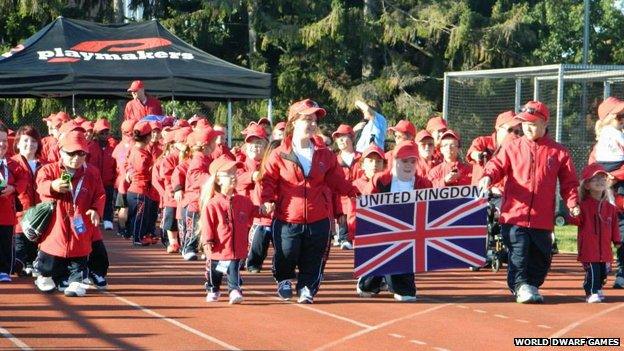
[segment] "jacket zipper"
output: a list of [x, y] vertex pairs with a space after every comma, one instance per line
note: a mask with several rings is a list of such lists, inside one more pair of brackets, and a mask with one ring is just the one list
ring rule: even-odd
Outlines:
[[[531, 187], [531, 199], [529, 207], [528, 216], [528, 222], [527, 224], [529, 228], [531, 225], [531, 213], [533, 205], [535, 190], [535, 163], [534, 154], [530, 152], [530, 163], [531, 163], [530, 167]], [[536, 154], [537, 152], [537, 144], [535, 144], [534, 150]]]

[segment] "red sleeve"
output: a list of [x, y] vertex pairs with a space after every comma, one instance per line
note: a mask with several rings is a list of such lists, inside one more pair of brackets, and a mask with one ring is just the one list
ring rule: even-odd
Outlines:
[[253, 191], [255, 184], [252, 180], [252, 175], [257, 170], [249, 170], [241, 168], [237, 170], [237, 174], [236, 176], [237, 180], [236, 191], [241, 194], [245, 194], [249, 191]]
[[100, 176], [100, 172], [97, 169], [93, 168], [93, 176], [92, 185], [94, 192], [92, 199], [92, 203], [90, 208], [95, 210], [98, 214], [101, 219], [104, 215], [104, 211], [106, 196], [102, 181]]
[[262, 203], [275, 201], [276, 197], [275, 191], [280, 177], [281, 170], [278, 163], [279, 161], [279, 148], [274, 150], [269, 154], [268, 159], [264, 166], [264, 173], [261, 182], [261, 199]]
[[612, 226], [612, 236], [611, 241], [615, 244], [621, 244], [622, 242], [621, 234], [619, 229], [619, 225], [618, 214], [617, 208], [614, 207], [612, 212], [612, 218], [611, 222]]
[[510, 147], [511, 143], [504, 143], [499, 151], [491, 160], [486, 163], [484, 172], [484, 176], [488, 176], [491, 180], [491, 184], [495, 184], [499, 182], [505, 175], [509, 173], [511, 165], [509, 154], [511, 152]]
[[150, 154], [142, 153], [138, 153], [133, 157], [131, 167], [136, 173], [147, 174], [150, 170], [152, 166], [152, 159]]
[[172, 191], [175, 192], [179, 190], [184, 190], [185, 186], [186, 176], [185, 172], [182, 166], [182, 164], [178, 164], [175, 168], [172, 173], [171, 177], [171, 181]]
[[325, 175], [325, 181], [334, 194], [352, 197], [358, 196], [359, 190], [350, 183], [345, 177], [345, 175], [341, 168], [338, 164], [335, 157], [329, 157], [330, 166], [328, 170]]
[[44, 166], [37, 172], [36, 181], [37, 187], [37, 191], [42, 197], [55, 198], [59, 199], [62, 198], [62, 194], [55, 192], [51, 187], [51, 182], [58, 178], [54, 175], [52, 166], [48, 167]]
[[579, 184], [575, 168], [568, 151], [562, 151], [563, 158], [559, 169], [558, 176], [560, 187], [560, 194], [563, 200], [565, 201], [568, 208], [575, 207], [578, 203], [578, 190]]
[[484, 141], [485, 137], [476, 137], [472, 142], [467, 152], [466, 153], [466, 161], [469, 162], [476, 162], [471, 158], [471, 153], [475, 151], [482, 152], [486, 150], [487, 146], [486, 142]]
[[161, 197], [164, 196], [165, 191], [163, 185], [163, 180], [160, 176], [160, 171], [162, 160], [156, 162], [152, 168], [152, 185]]
[[429, 172], [427, 177], [432, 186], [433, 187], [437, 188], [438, 187], [442, 187], [446, 186], [444, 180], [443, 167], [443, 163], [432, 168]]
[[29, 185], [29, 176], [28, 171], [24, 169], [15, 162], [11, 162], [11, 172], [14, 177], [14, 184], [17, 194], [24, 193], [26, 189]]
[[207, 205], [200, 209], [201, 214], [200, 215], [201, 241], [202, 244], [213, 243], [215, 242], [218, 236], [217, 231], [217, 224], [216, 222], [218, 218], [216, 215], [215, 206], [211, 201]]

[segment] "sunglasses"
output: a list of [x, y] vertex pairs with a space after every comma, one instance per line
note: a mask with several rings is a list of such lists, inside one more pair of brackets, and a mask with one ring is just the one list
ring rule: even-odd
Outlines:
[[624, 120], [624, 114], [618, 114], [617, 116], [616, 114], [616, 118], [619, 122], [620, 121]]
[[72, 152], [62, 151], [68, 156], [73, 157], [75, 156], [82, 157], [86, 156], [87, 153], [83, 151], [79, 150], [77, 151]]
[[510, 135], [512, 133], [518, 135], [522, 132], [517, 128], [516, 128], [511, 127], [507, 129], [507, 131]]
[[536, 114], [544, 118], [546, 118], [540, 111], [535, 108], [531, 107], [523, 107], [521, 110], [521, 112], [525, 112], [533, 115], [537, 115]]

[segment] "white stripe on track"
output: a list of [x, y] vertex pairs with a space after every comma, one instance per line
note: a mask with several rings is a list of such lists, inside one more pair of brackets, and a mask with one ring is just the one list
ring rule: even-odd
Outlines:
[[166, 317], [154, 311], [144, 307], [138, 304], [127, 299], [110, 292], [103, 292], [108, 295], [145, 313], [167, 322], [179, 328], [191, 333], [195, 335], [218, 345], [228, 350], [240, 350], [240, 349], [223, 341], [216, 338], [182, 323], [174, 319]]
[[16, 337], [7, 330], [1, 327], [0, 328], [0, 337], [6, 338], [7, 339], [11, 342], [17, 347], [21, 350], [27, 350], [29, 351], [34, 350], [33, 349], [21, 340]]

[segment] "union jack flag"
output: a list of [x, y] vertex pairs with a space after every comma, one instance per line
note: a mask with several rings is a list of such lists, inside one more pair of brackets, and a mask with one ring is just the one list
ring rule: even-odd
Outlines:
[[386, 201], [380, 205], [359, 199], [356, 214], [356, 221], [354, 269], [354, 276], [396, 274], [474, 266], [481, 266], [485, 263], [487, 226], [487, 218], [486, 213], [487, 201], [483, 198], [472, 196], [447, 197], [442, 200], [435, 196], [416, 196], [418, 191], [428, 192], [428, 189], [413, 191], [409, 201]]

